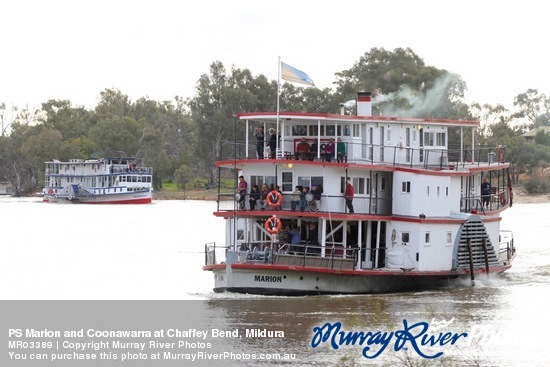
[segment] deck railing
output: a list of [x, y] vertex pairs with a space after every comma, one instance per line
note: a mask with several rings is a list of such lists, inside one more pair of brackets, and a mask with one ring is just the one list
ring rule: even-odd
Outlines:
[[[440, 170], [445, 169], [455, 169], [475, 165], [498, 165], [506, 162], [506, 146], [497, 146], [493, 147], [479, 146], [474, 148], [466, 147], [460, 149], [428, 147], [414, 148], [403, 146], [396, 146], [369, 144], [365, 144], [346, 142], [346, 155], [340, 157], [344, 163], [419, 167], [426, 169]], [[258, 159], [255, 143], [237, 142], [223, 142], [220, 151], [219, 161], [229, 160]], [[328, 158], [322, 149], [315, 150], [305, 155], [299, 155], [292, 149], [286, 149], [282, 146], [272, 159], [269, 150], [264, 151], [264, 159], [283, 160], [299, 160], [328, 162]], [[330, 158], [330, 162], [337, 163], [339, 159], [336, 151]]]
[[257, 243], [240, 244], [236, 250], [213, 243], [209, 243], [205, 245], [205, 265], [214, 265], [218, 263], [216, 259], [221, 257], [215, 253], [221, 250], [225, 250], [225, 257], [223, 261], [227, 263], [241, 263], [272, 264], [311, 267], [317, 267], [342, 270], [343, 269], [354, 269], [357, 259], [357, 249], [340, 246], [328, 246], [324, 247], [314, 244], [297, 244], [285, 243], [255, 242]]

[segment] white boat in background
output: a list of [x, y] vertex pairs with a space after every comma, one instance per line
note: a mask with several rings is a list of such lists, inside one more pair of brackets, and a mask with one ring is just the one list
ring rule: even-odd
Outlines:
[[[277, 295], [356, 294], [404, 291], [447, 286], [462, 278], [471, 279], [508, 270], [516, 254], [512, 233], [500, 230], [501, 213], [512, 205], [512, 192], [505, 146], [481, 147], [472, 140], [466, 147], [464, 132], [478, 128], [480, 122], [468, 121], [372, 116], [371, 93], [359, 93], [357, 97], [357, 115], [279, 112], [238, 114], [237, 118], [246, 125], [244, 140], [232, 142], [233, 148], [223, 147], [220, 152], [232, 152], [215, 163], [223, 175], [243, 176], [248, 185], [243, 211], [234, 197], [237, 186], [228, 192], [219, 191], [218, 207], [214, 215], [226, 221], [226, 244], [209, 243], [205, 245], [205, 270], [214, 274], [214, 291]], [[320, 206], [310, 210], [292, 210], [293, 189], [297, 186], [308, 188], [315, 185], [322, 188]], [[262, 141], [256, 142], [252, 131], [259, 126], [276, 129], [279, 136], [275, 157], [264, 155]], [[248, 207], [252, 185], [280, 187], [279, 193], [273, 192], [274, 201]], [[353, 213], [346, 205], [344, 194], [348, 178], [354, 186]], [[313, 149], [295, 154], [303, 138]], [[449, 133], [456, 134], [460, 146], [449, 148]], [[491, 185], [490, 195], [480, 190], [485, 177]], [[336, 149], [326, 147], [333, 142], [341, 143]]]
[[45, 177], [45, 187], [43, 191], [43, 201], [51, 203], [119, 204], [141, 204], [152, 203], [152, 168], [141, 166], [139, 158], [115, 157], [114, 158], [94, 159], [85, 160], [79, 159], [72, 159], [67, 162], [54, 161], [46, 162]]

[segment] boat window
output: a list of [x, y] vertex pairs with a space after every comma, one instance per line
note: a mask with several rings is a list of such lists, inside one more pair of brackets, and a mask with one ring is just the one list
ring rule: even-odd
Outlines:
[[441, 132], [440, 133], [436, 133], [436, 142], [437, 146], [446, 146], [445, 142], [446, 134]]
[[344, 131], [343, 135], [346, 136], [350, 136], [350, 125], [344, 125]]
[[425, 243], [428, 244], [430, 243], [430, 232], [426, 232], [425, 235]]
[[354, 189], [357, 194], [364, 194], [365, 192], [365, 178], [359, 177], [357, 177], [353, 179], [353, 183]]
[[305, 125], [296, 125], [292, 127], [292, 135], [295, 136], [303, 136], [307, 135], [307, 126]]
[[442, 146], [442, 147], [446, 146], [446, 133], [444, 132], [436, 132], [438, 133], [430, 132], [424, 132], [424, 145], [427, 146]]
[[335, 126], [331, 125], [327, 125], [329, 126], [326, 126], [326, 136], [334, 136], [335, 134]]
[[402, 243], [404, 244], [408, 244], [410, 239], [409, 232], [402, 232], [401, 235]]
[[446, 235], [447, 239], [446, 243], [447, 241], [447, 245], [451, 245], [452, 243], [452, 232], [447, 232]]
[[293, 172], [282, 172], [282, 191], [285, 192], [292, 192], [293, 190]]
[[297, 181], [297, 185], [302, 185], [300, 186], [311, 188], [311, 184], [315, 184], [318, 186], [322, 189], [323, 185], [323, 177], [321, 176], [299, 176]]
[[[356, 137], [360, 137], [360, 131], [359, 124], [353, 124], [353, 136]], [[372, 127], [371, 130], [372, 131]], [[370, 133], [372, 134], [372, 132]]]
[[316, 125], [310, 125], [309, 128], [309, 135], [312, 136], [317, 136], [318, 134], [318, 126]]
[[403, 181], [402, 184], [402, 193], [410, 193], [410, 181]]
[[249, 187], [253, 187], [251, 186], [256, 185], [261, 188], [261, 187], [264, 183], [269, 187], [273, 186], [274, 188], [277, 184], [277, 180], [276, 176], [251, 176], [250, 180]]

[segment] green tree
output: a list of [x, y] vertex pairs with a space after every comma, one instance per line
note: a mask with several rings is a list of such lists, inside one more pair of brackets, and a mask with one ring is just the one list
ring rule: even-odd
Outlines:
[[174, 175], [177, 182], [178, 182], [178, 186], [182, 187], [184, 192], [184, 199], [185, 197], [185, 192], [187, 184], [188, 183], [192, 181], [194, 177], [193, 172], [190, 167], [186, 166], [188, 165], [183, 164], [176, 170]]
[[538, 128], [537, 127], [550, 125], [550, 100], [545, 94], [541, 93], [536, 89], [528, 89], [525, 93], [521, 93], [514, 98], [514, 105], [520, 109], [514, 116], [514, 117], [525, 120], [521, 128], [528, 129]]
[[406, 115], [410, 117], [432, 117], [456, 119], [470, 117], [467, 106], [463, 102], [466, 85], [458, 75], [426, 65], [423, 60], [410, 49], [397, 48], [393, 52], [380, 48], [374, 48], [366, 52], [352, 68], [336, 73], [337, 94], [341, 96], [342, 101], [354, 99], [358, 91], [372, 91], [377, 101], [377, 112], [386, 115]]

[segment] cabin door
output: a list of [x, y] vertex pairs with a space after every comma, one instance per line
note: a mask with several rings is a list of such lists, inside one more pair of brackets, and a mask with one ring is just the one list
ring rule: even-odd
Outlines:
[[362, 159], [366, 159], [367, 155], [367, 127], [365, 124], [361, 124], [361, 157]]
[[380, 157], [379, 161], [382, 162], [384, 162], [384, 126], [381, 126], [380, 129]]
[[369, 143], [368, 152], [369, 150], [368, 156], [368, 160], [372, 161], [373, 159], [373, 145], [374, 143], [373, 138], [373, 134], [374, 130], [371, 126], [369, 129], [369, 134], [368, 139]]
[[406, 128], [405, 139], [406, 158], [406, 162], [409, 163], [411, 160], [411, 152], [410, 148], [411, 144], [411, 132], [410, 127], [408, 127]]

